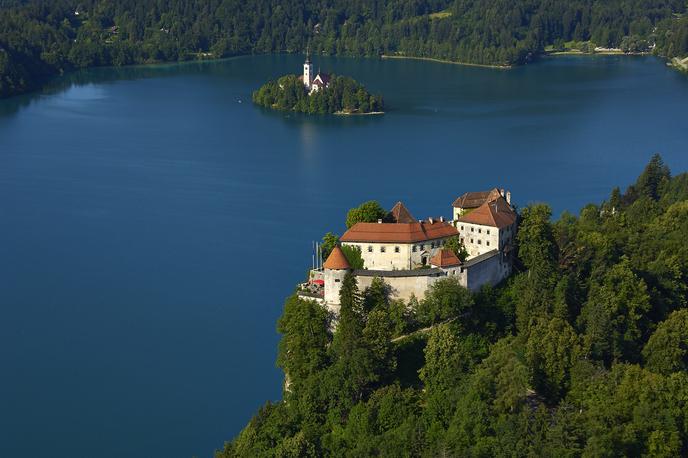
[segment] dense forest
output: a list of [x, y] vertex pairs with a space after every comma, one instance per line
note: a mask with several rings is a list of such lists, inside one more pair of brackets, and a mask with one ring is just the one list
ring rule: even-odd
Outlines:
[[589, 42], [602, 47], [619, 47], [622, 42], [645, 43], [657, 54], [668, 57], [688, 55], [688, 21], [685, 0], [306, 0], [297, 2], [272, 0], [0, 0], [0, 98], [35, 88], [51, 76], [84, 67], [213, 58], [255, 53], [282, 52], [303, 52], [308, 43], [316, 53], [362, 56], [397, 55], [439, 58], [473, 63], [507, 65], [524, 63], [539, 56], [548, 45], [572, 40]]
[[501, 285], [470, 293], [450, 278], [435, 283], [423, 299], [403, 303], [390, 299], [383, 280], [360, 292], [351, 274], [342, 283], [340, 320], [334, 332], [328, 331], [331, 318], [321, 305], [291, 296], [277, 325], [281, 337], [277, 363], [290, 377], [283, 401], [265, 404], [239, 435], [215, 455], [219, 458], [239, 456], [564, 456], [686, 456], [688, 452], [688, 249], [688, 174], [673, 177], [658, 155], [654, 157], [633, 185], [623, 193], [615, 188], [606, 202], [584, 206], [579, 216], [566, 213], [553, 223], [547, 204], [530, 205], [520, 212], [516, 273]]
[[253, 93], [252, 98], [255, 103], [261, 106], [274, 109], [300, 112], [312, 114], [342, 113], [351, 114], [375, 113], [383, 111], [384, 105], [382, 96], [369, 94], [364, 87], [350, 77], [331, 75], [327, 87], [309, 94], [301, 80], [295, 75], [286, 75], [275, 81], [270, 81]]

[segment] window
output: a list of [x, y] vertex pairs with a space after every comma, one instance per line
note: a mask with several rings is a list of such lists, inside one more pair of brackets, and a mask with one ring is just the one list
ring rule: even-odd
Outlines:
[[431, 242], [430, 247], [432, 250], [435, 246], [435, 243], [433, 242]]
[[335, 282], [340, 282], [340, 279], [335, 279]]
[[425, 249], [425, 245], [423, 243], [421, 246], [420, 244], [420, 249], [423, 250]]
[[380, 248], [380, 252], [384, 253], [385, 251], [386, 253], [386, 248], [385, 246], [381, 246]]
[[471, 232], [474, 232], [474, 228], [472, 226], [471, 228]]
[[464, 226], [462, 224], [461, 228], [462, 232], [464, 230]]
[[470, 240], [470, 243], [474, 243], [474, 239], [472, 237]]
[[478, 233], [481, 233], [482, 231], [479, 227], [478, 229]]
[[399, 253], [400, 251], [400, 247], [398, 246], [396, 246], [394, 250], [396, 252], [394, 253]]
[[490, 234], [490, 230], [488, 229], [487, 228], [486, 232], [489, 236]]
[[486, 241], [486, 245], [489, 246], [490, 246], [490, 242], [488, 241]]
[[413, 245], [412, 250], [412, 252], [416, 252], [417, 250], [417, 246], [415, 245]]
[[477, 244], [481, 245], [479, 244], [481, 244], [481, 240], [479, 238], [477, 241]]
[[368, 251], [370, 253], [374, 252], [373, 251], [373, 246], [368, 246], [367, 252]]
[[464, 243], [464, 239], [462, 236], [460, 239], [461, 243]]

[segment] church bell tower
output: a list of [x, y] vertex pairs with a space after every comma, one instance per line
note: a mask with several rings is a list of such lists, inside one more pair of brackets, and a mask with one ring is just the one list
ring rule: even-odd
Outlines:
[[311, 62], [310, 57], [307, 53], [306, 61], [305, 59], [303, 70], [303, 82], [306, 88], [310, 90], [313, 79], [313, 65]]

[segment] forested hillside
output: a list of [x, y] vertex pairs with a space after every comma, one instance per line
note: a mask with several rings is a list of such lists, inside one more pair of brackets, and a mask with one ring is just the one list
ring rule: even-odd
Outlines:
[[[623, 194], [616, 188], [605, 203], [583, 207], [579, 216], [565, 214], [553, 223], [549, 207], [543, 204], [524, 207], [518, 235], [518, 271], [505, 284], [471, 294], [449, 278], [435, 284], [424, 299], [405, 304], [390, 299], [381, 280], [361, 292], [350, 274], [342, 284], [340, 323], [332, 335], [328, 330], [329, 316], [322, 306], [293, 297], [287, 300], [277, 328], [282, 335], [277, 363], [289, 376], [290, 384], [282, 402], [265, 404], [235, 440], [217, 453], [217, 457], [250, 456], [682, 456], [688, 455], [688, 258], [688, 174], [672, 177], [659, 156], [655, 156], [634, 184]], [[435, 325], [429, 332], [412, 331]]]
[[524, 63], [540, 54], [547, 45], [570, 40], [591, 41], [600, 46], [618, 46], [625, 37], [651, 45], [656, 43], [655, 53], [669, 57], [688, 55], [688, 19], [684, 16], [685, 0], [306, 0], [302, 1], [256, 0], [30, 0], [24, 1], [0, 0], [0, 96], [10, 95], [37, 87], [48, 77], [71, 69], [102, 65], [121, 65], [274, 52], [303, 52], [309, 42], [313, 52], [362, 56], [376, 56], [384, 54], [440, 58], [474, 63], [508, 65]]

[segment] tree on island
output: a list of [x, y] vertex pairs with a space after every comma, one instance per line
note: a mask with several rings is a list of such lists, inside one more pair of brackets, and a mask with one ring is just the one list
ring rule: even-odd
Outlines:
[[360, 114], [367, 113], [382, 112], [384, 108], [383, 96], [377, 95], [372, 95], [361, 85], [350, 77], [332, 75], [327, 87], [309, 93], [300, 79], [295, 75], [286, 75], [275, 81], [270, 81], [253, 93], [252, 100], [258, 105], [268, 108], [286, 111], [294, 111], [311, 114], [327, 114], [344, 113], [349, 114], [356, 113]]

